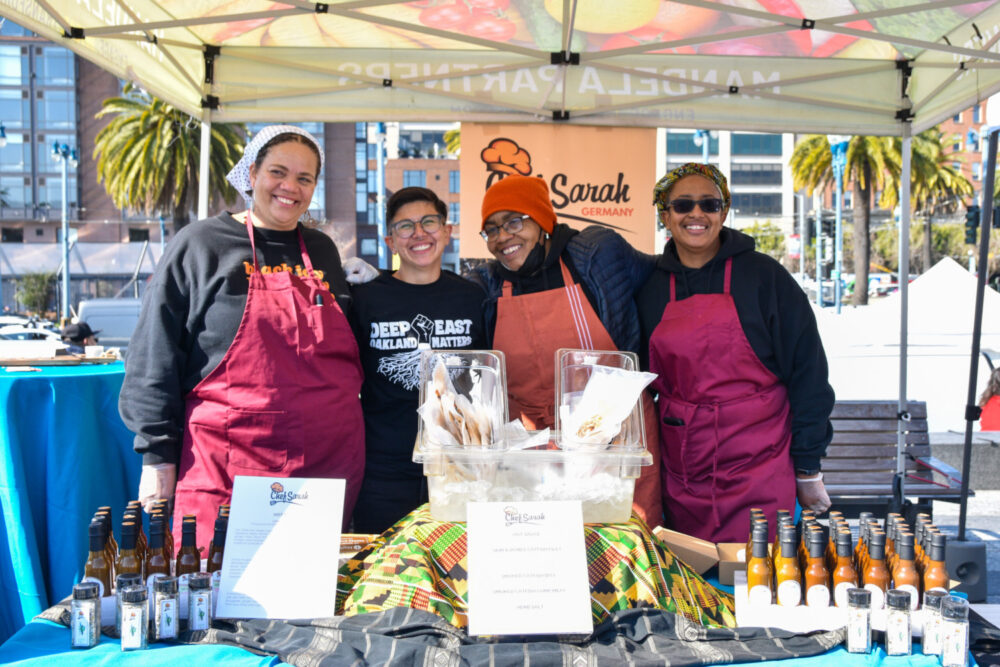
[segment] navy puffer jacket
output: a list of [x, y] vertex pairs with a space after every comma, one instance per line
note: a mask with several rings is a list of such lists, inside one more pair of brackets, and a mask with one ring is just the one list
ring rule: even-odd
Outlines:
[[[511, 281], [514, 295], [531, 293], [562, 286], [561, 277], [548, 281], [549, 287], [545, 286], [544, 278], [557, 276], [559, 256], [564, 260], [575, 280], [581, 282], [588, 299], [619, 350], [639, 353], [640, 331], [634, 296], [650, 275], [656, 263], [656, 257], [639, 252], [615, 231], [595, 225], [578, 232], [564, 224], [557, 224], [553, 232], [553, 244], [541, 273], [546, 274], [541, 281], [535, 276], [521, 280], [515, 276]], [[497, 300], [501, 296], [503, 280], [497, 260], [491, 260], [474, 269], [467, 277], [483, 286], [489, 296], [485, 307], [487, 327], [491, 337], [495, 329]]]

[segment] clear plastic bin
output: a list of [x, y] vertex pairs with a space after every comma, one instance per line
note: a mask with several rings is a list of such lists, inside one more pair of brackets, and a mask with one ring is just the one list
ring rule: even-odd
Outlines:
[[632, 451], [608, 450], [598, 452], [566, 451], [559, 449], [550, 441], [548, 448], [500, 451], [477, 451], [470, 449], [456, 449], [416, 452], [413, 460], [424, 465], [424, 472], [427, 477], [431, 516], [439, 521], [465, 521], [467, 503], [481, 501], [581, 500], [584, 523], [623, 523], [630, 519], [635, 484], [642, 467], [652, 463], [652, 455], [644, 449]]
[[[507, 420], [507, 399], [504, 355], [501, 351], [485, 350], [424, 350], [421, 356], [420, 367], [419, 405], [423, 406], [430, 396], [428, 386], [432, 379], [432, 373], [438, 363], [444, 364], [456, 393], [463, 396], [471, 402], [487, 408], [490, 430], [487, 442], [482, 445], [476, 445], [475, 449], [499, 450], [506, 449], [506, 443], [501, 436], [502, 426]], [[417, 450], [430, 450], [444, 448], [461, 448], [461, 444], [439, 437], [441, 433], [427, 427], [423, 418], [418, 418]]]
[[[560, 424], [560, 406], [567, 405], [572, 409], [580, 399], [595, 367], [602, 366], [634, 372], [638, 370], [638, 356], [630, 352], [569, 349], [557, 349], [555, 357], [555, 371], [556, 405], [554, 419], [554, 430], [560, 433], [556, 441], [561, 448], [574, 449], [581, 448], [578, 444], [565, 442], [561, 436]], [[606, 449], [636, 451], [645, 451], [645, 439], [642, 401], [641, 397], [636, 403], [630, 415], [622, 424], [621, 432], [608, 444], [599, 446], [600, 450]]]

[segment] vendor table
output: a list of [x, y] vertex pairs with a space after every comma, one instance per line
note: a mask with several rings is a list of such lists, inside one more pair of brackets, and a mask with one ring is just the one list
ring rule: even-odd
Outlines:
[[132, 450], [132, 435], [119, 418], [117, 402], [124, 375], [122, 361], [104, 365], [48, 366], [26, 371], [11, 367], [0, 368], [0, 399], [4, 416], [0, 424], [0, 584], [0, 640], [7, 638], [39, 613], [63, 597], [80, 577], [87, 554], [87, 528], [91, 515], [99, 505], [111, 505], [113, 516], [120, 516], [128, 499], [135, 495], [142, 461]]

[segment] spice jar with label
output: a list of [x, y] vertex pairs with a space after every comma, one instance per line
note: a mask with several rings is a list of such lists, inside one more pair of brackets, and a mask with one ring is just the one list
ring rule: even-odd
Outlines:
[[212, 598], [211, 577], [209, 573], [200, 572], [190, 575], [188, 582], [189, 589], [188, 610], [188, 630], [206, 630], [211, 626], [212, 618]]
[[90, 648], [99, 644], [101, 629], [101, 609], [100, 605], [101, 591], [98, 582], [84, 581], [74, 586], [70, 608], [71, 618], [71, 647], [76, 648]]
[[148, 647], [148, 597], [146, 585], [140, 584], [129, 586], [121, 592], [121, 651], [143, 650]]
[[886, 593], [886, 650], [889, 656], [908, 655], [912, 654], [912, 639], [910, 609], [910, 593], [904, 590], [892, 589]]
[[965, 599], [950, 596], [943, 600], [941, 610], [942, 644], [941, 658], [943, 667], [966, 667], [969, 651], [968, 603]]
[[140, 574], [136, 573], [124, 573], [117, 575], [115, 580], [116, 610], [115, 627], [119, 634], [121, 634], [121, 616], [122, 594], [124, 590], [131, 586], [142, 584], [142, 578]]
[[937, 590], [933, 590], [924, 592], [924, 600], [922, 609], [923, 617], [922, 644], [923, 655], [941, 655], [942, 645], [941, 608], [944, 600], [948, 598], [950, 594]]
[[851, 653], [869, 653], [871, 649], [871, 591], [861, 588], [848, 589], [847, 596], [847, 650]]
[[179, 606], [178, 583], [176, 578], [171, 576], [160, 576], [153, 582], [152, 629], [152, 640], [157, 642], [177, 638], [179, 624]]

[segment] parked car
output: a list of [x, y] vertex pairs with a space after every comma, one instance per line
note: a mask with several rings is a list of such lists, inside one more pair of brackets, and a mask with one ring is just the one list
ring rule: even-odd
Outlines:
[[124, 353], [137, 322], [141, 306], [141, 298], [99, 298], [81, 301], [78, 311], [78, 321], [86, 322], [93, 330], [98, 332], [97, 337], [100, 345], [107, 347], [119, 347]]
[[0, 326], [0, 338], [8, 340], [51, 340], [57, 342], [62, 342], [60, 334], [49, 329], [32, 327], [21, 325], [8, 325], [6, 326]]

